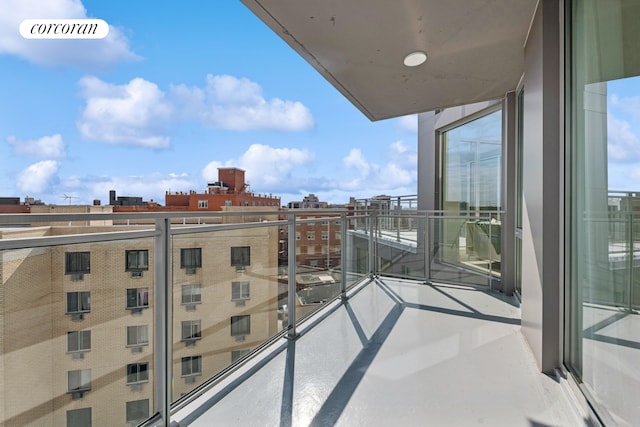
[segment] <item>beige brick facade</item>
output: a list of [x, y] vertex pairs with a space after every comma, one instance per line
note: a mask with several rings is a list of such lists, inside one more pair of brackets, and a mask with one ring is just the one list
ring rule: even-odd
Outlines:
[[[68, 410], [91, 408], [92, 426], [126, 426], [126, 402], [149, 399], [149, 414], [155, 413], [153, 376], [154, 368], [154, 242], [151, 238], [103, 243], [92, 243], [0, 252], [0, 395], [0, 426], [66, 426]], [[278, 331], [277, 300], [278, 226], [174, 236], [171, 267], [173, 280], [173, 373], [174, 399], [187, 392], [231, 363], [233, 351], [251, 350]], [[0, 232], [0, 238], [8, 238], [115, 231], [125, 227], [41, 227]], [[80, 275], [65, 274], [65, 256], [66, 252], [90, 252], [90, 272]], [[68, 392], [68, 371], [90, 370], [91, 390], [74, 395]], [[90, 312], [67, 314], [67, 294], [90, 291]], [[180, 266], [180, 248], [201, 248], [201, 266], [192, 274]], [[126, 250], [148, 250], [148, 269], [133, 273], [126, 268]], [[90, 330], [90, 350], [68, 352], [67, 333]], [[200, 320], [202, 337], [189, 346], [182, 339], [182, 321]], [[127, 385], [127, 364], [148, 363], [148, 381]], [[147, 326], [149, 340], [146, 345], [127, 346], [127, 326]], [[182, 376], [182, 357], [201, 357], [201, 370], [193, 382]], [[127, 310], [127, 289], [146, 289], [148, 307]], [[237, 337], [231, 336], [231, 317], [250, 315], [250, 333]], [[250, 247], [250, 262], [242, 269], [231, 265], [231, 247]], [[197, 304], [182, 304], [182, 285], [201, 285], [201, 301]], [[232, 282], [250, 283], [248, 299], [232, 300]]]

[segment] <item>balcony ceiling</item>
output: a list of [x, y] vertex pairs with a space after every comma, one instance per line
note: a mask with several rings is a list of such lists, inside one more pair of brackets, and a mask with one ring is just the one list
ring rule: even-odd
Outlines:
[[[525, 41], [537, 0], [278, 0], [242, 0], [244, 4], [305, 59], [372, 121], [503, 97], [507, 91], [514, 90], [523, 72]], [[404, 56], [415, 51], [425, 51], [429, 59], [420, 66], [409, 68], [403, 64]]]

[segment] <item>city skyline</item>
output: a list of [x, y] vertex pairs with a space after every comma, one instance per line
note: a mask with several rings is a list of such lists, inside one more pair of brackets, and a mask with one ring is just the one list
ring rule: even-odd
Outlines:
[[[237, 167], [246, 170], [251, 192], [279, 195], [284, 203], [314, 192], [323, 202], [346, 203], [350, 196], [371, 197], [380, 194], [415, 194], [417, 177], [416, 162], [417, 116], [370, 122], [296, 53], [239, 2], [174, 4], [165, 2], [148, 6], [121, 2], [54, 0], [44, 6], [35, 1], [0, 0], [4, 13], [0, 18], [0, 89], [4, 95], [0, 104], [0, 196], [40, 199], [49, 204], [67, 204], [71, 195], [74, 204], [90, 204], [94, 199], [107, 200], [110, 189], [124, 196], [138, 196], [164, 204], [165, 191], [204, 191], [208, 181], [215, 181], [218, 167]], [[110, 26], [109, 36], [102, 40], [29, 40], [21, 38], [18, 28], [23, 19], [36, 18], [103, 18]]]

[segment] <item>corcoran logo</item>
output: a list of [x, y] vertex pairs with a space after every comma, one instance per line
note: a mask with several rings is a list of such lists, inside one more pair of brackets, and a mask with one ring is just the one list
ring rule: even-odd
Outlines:
[[19, 31], [23, 38], [32, 39], [101, 39], [106, 37], [109, 32], [109, 26], [106, 21], [99, 19], [26, 19], [20, 24]]

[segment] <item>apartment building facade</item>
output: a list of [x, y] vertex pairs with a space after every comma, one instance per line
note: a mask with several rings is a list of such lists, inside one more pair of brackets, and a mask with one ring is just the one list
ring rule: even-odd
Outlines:
[[[95, 426], [132, 425], [154, 413], [154, 330], [155, 326], [154, 238], [34, 248], [1, 252], [0, 268], [0, 351], [0, 397], [2, 426], [25, 425]], [[175, 235], [171, 260], [173, 307], [173, 395], [175, 400], [244, 355], [279, 330], [277, 311], [278, 274], [276, 249], [278, 240], [277, 226], [244, 230], [227, 230], [195, 235]], [[1, 231], [2, 238], [42, 237], [60, 234], [109, 233], [133, 229], [113, 226], [75, 227], [42, 226]]]

